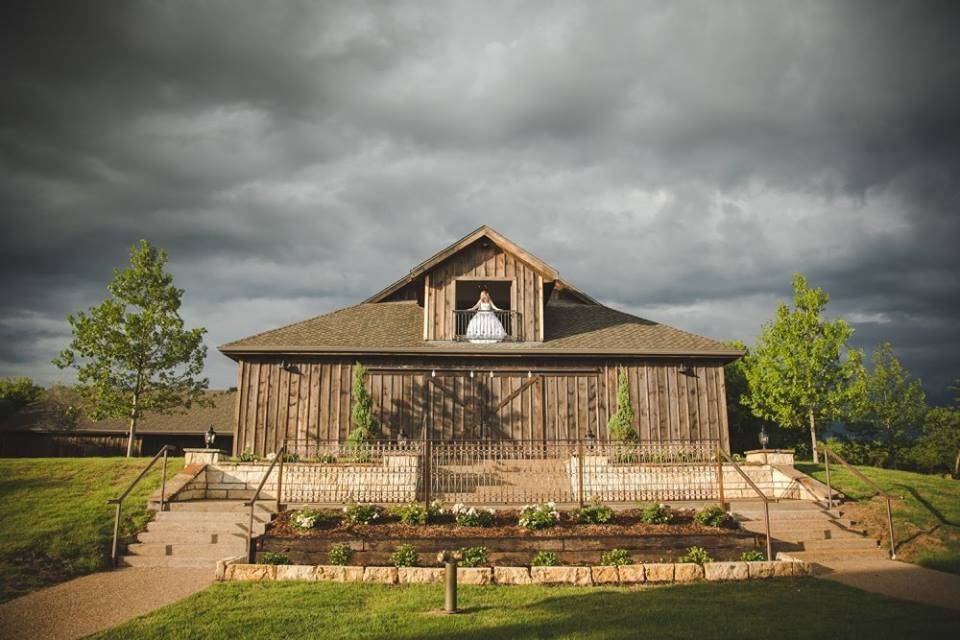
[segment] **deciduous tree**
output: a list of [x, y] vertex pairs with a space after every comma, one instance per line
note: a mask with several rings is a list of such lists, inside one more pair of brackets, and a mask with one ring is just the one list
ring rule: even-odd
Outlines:
[[744, 400], [756, 416], [776, 422], [786, 428], [809, 428], [814, 461], [819, 462], [816, 440], [816, 422], [831, 421], [840, 416], [851, 397], [852, 389], [851, 381], [861, 366], [859, 353], [845, 348], [853, 330], [844, 320], [826, 321], [823, 314], [830, 297], [822, 289], [810, 287], [804, 275], [796, 274], [793, 280], [793, 307], [780, 303], [772, 322], [765, 324], [753, 350], [743, 361], [749, 390]]
[[174, 286], [172, 275], [164, 271], [167, 254], [142, 240], [130, 250], [130, 266], [123, 270], [115, 269], [113, 281], [107, 286], [110, 296], [100, 305], [67, 317], [73, 333], [72, 342], [53, 362], [61, 368], [73, 367], [77, 370], [78, 390], [92, 419], [127, 419], [129, 423], [127, 457], [131, 456], [138, 422], [145, 412], [168, 413], [202, 402], [208, 379], [201, 377], [206, 351], [203, 341], [204, 328], [186, 329], [179, 313], [183, 291]]

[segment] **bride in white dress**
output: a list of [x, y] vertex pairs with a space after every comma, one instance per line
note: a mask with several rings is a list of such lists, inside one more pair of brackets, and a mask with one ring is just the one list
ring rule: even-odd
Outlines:
[[477, 312], [469, 322], [466, 332], [467, 339], [472, 343], [487, 344], [501, 342], [506, 336], [506, 331], [494, 311], [501, 311], [492, 301], [486, 288], [481, 291], [479, 301], [469, 310]]

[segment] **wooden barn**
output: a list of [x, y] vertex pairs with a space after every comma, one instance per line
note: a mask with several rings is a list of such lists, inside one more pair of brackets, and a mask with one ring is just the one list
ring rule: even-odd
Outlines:
[[[409, 273], [360, 304], [226, 344], [219, 349], [238, 364], [233, 454], [249, 451], [262, 455], [276, 451], [284, 442], [316, 443], [343, 442], [351, 430], [351, 378], [356, 361], [370, 370], [366, 382], [386, 438], [393, 440], [546, 442], [585, 439], [607, 441], [607, 422], [616, 405], [617, 370], [621, 367], [627, 372], [636, 428], [642, 443], [696, 443], [729, 449], [723, 366], [741, 355], [740, 351], [713, 340], [607, 307], [560, 278], [559, 271], [485, 225], [411, 269]], [[483, 288], [489, 293], [492, 313], [503, 332], [493, 340], [475, 340], [474, 319], [484, 311], [472, 310]]]

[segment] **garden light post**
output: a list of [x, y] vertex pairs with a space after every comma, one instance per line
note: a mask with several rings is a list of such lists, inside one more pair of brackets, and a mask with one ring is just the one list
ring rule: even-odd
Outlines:
[[444, 563], [445, 569], [445, 591], [444, 612], [448, 614], [454, 614], [458, 612], [457, 605], [457, 564], [462, 558], [462, 553], [459, 551], [442, 551], [437, 555], [438, 562]]
[[769, 443], [769, 437], [765, 430], [765, 427], [762, 427], [760, 432], [758, 436], [759, 443], [761, 447], [761, 449], [766, 450]]

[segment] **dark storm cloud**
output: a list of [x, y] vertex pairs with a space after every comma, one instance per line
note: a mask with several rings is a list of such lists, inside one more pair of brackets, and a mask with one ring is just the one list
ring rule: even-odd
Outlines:
[[[960, 230], [960, 56], [955, 44], [960, 6], [952, 2], [738, 3], [292, 3], [31, 2], [5, 5], [0, 26], [0, 213], [0, 280], [5, 294], [0, 314], [0, 374], [29, 373], [45, 381], [59, 375], [47, 363], [66, 339], [65, 314], [101, 300], [105, 283], [137, 238], [145, 237], [168, 250], [190, 321], [208, 326], [210, 346], [358, 301], [479, 224], [489, 223], [558, 267], [566, 277], [605, 302], [714, 337], [750, 340], [788, 292], [791, 273], [801, 271], [833, 294], [831, 310], [856, 324], [858, 347], [888, 339], [939, 400], [948, 380], [960, 375], [960, 286], [954, 253]], [[207, 364], [215, 385], [232, 381], [231, 363], [212, 351]]]

